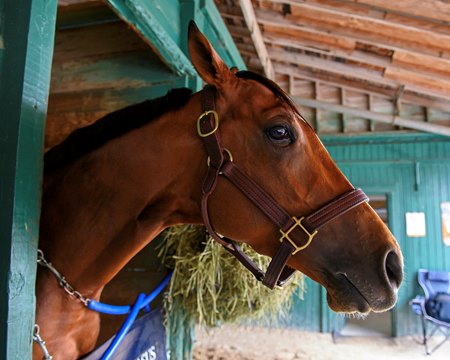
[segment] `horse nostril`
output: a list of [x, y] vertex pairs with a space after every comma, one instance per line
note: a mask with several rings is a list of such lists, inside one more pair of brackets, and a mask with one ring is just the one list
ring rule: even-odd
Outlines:
[[403, 277], [402, 263], [399, 257], [395, 251], [390, 251], [386, 257], [385, 264], [386, 274], [389, 281], [392, 287], [394, 287], [398, 289], [402, 281]]

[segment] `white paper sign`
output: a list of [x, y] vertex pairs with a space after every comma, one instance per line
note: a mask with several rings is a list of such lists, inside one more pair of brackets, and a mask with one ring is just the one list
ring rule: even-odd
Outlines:
[[441, 204], [441, 213], [442, 229], [442, 233], [443, 241], [445, 245], [450, 246], [450, 202], [444, 202], [442, 203]]
[[406, 232], [408, 237], [424, 237], [426, 236], [425, 213], [421, 212], [408, 212], [404, 215], [406, 215]]

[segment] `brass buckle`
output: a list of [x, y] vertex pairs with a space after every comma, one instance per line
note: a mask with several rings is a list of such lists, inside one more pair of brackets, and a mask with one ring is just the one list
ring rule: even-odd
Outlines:
[[[197, 122], [197, 131], [199, 136], [202, 137], [207, 137], [215, 133], [217, 130], [219, 126], [219, 120], [217, 112], [213, 110], [209, 110], [204, 112], [198, 117]], [[214, 128], [210, 131], [206, 133], [202, 133], [200, 123], [203, 118], [204, 117], [209, 115], [213, 113], [214, 119]]]
[[[233, 158], [232, 154], [227, 148], [223, 148], [223, 149], [228, 156], [230, 162], [233, 162]], [[210, 162], [211, 162], [210, 156], [208, 156], [207, 160], [207, 164], [208, 168], [210, 166]]]
[[[304, 217], [297, 219], [295, 216], [291, 218], [293, 219], [295, 223], [285, 232], [284, 231], [280, 229], [280, 231], [282, 235], [280, 239], [280, 243], [284, 241], [284, 239], [288, 240], [295, 249], [292, 254], [293, 255], [309, 246], [312, 241], [314, 237], [318, 232], [316, 229], [313, 233], [309, 232], [301, 223], [304, 218]], [[291, 239], [289, 235], [297, 226], [301, 228], [305, 233], [308, 236], [308, 240], [305, 245], [301, 246], [299, 246]]]

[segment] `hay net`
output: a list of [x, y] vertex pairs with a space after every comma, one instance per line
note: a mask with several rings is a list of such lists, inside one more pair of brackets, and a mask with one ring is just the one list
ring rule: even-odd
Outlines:
[[[171, 324], [172, 315], [178, 312], [183, 314], [182, 322], [213, 327], [226, 323], [232, 323], [248, 321], [264, 323], [277, 321], [288, 315], [293, 299], [294, 292], [301, 297], [303, 292], [303, 277], [299, 274], [295, 275], [294, 279], [281, 290], [270, 290], [257, 281], [252, 274], [219, 244], [208, 236], [204, 227], [189, 225], [183, 225], [170, 228], [165, 232], [159, 255], [166, 267], [173, 269], [173, 275], [165, 302], [166, 318], [166, 326], [169, 332], [175, 324]], [[271, 258], [258, 254], [248, 246], [243, 243], [242, 248], [260, 268], [267, 268]]]

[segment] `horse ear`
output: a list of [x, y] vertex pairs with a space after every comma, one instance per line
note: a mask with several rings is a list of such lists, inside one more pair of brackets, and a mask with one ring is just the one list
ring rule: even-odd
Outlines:
[[214, 49], [206, 37], [199, 30], [194, 21], [191, 20], [189, 24], [188, 39], [188, 47], [192, 62], [196, 70], [202, 79], [208, 84], [213, 85], [219, 88], [226, 82], [232, 78], [233, 74]]

